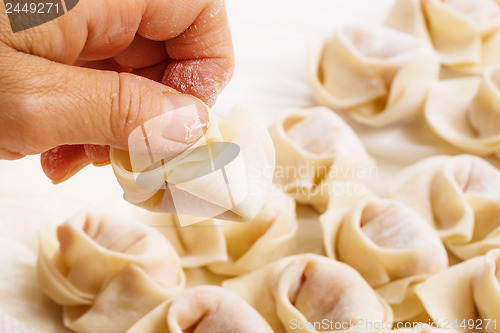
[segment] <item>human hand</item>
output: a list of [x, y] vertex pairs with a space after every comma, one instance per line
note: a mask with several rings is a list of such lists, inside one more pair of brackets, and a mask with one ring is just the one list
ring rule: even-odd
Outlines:
[[29, 155], [42, 153], [41, 161], [44, 171], [53, 182], [63, 182], [88, 164], [103, 165], [109, 163], [109, 145], [126, 151], [128, 134], [147, 120], [182, 106], [195, 104], [198, 114], [188, 118], [178, 117], [172, 125], [170, 139], [186, 144], [200, 133], [190, 131], [190, 126], [208, 121], [208, 111], [204, 103], [192, 96], [177, 93], [192, 94], [211, 106], [230, 79], [234, 65], [233, 48], [223, 0], [81, 0], [76, 7], [59, 18], [37, 27], [12, 34], [7, 16], [0, 15], [0, 142], [0, 159], [16, 159]]

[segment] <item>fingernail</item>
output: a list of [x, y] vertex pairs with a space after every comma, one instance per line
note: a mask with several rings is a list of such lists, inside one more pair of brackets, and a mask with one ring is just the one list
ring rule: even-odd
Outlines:
[[161, 161], [165, 162], [189, 149], [189, 147], [203, 137], [210, 123], [210, 115], [208, 107], [200, 100], [195, 97], [189, 95], [173, 92], [164, 92], [162, 100], [162, 115], [152, 118], [136, 129], [130, 134], [128, 139], [129, 153], [132, 170], [137, 173], [147, 170]]
[[172, 93], [170, 92], [163, 95], [163, 100], [162, 111], [165, 117], [163, 123], [162, 133], [163, 137], [169, 140], [184, 143], [191, 143], [196, 141], [202, 137], [209, 125], [210, 121], [210, 116], [208, 107], [202, 101], [195, 97], [189, 95], [178, 93]]

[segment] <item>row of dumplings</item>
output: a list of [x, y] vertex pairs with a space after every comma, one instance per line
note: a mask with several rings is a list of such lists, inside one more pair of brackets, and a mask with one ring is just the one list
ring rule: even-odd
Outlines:
[[[450, 332], [459, 331], [446, 326], [446, 320], [474, 320], [474, 327], [490, 332], [498, 332], [495, 320], [499, 318], [500, 250], [495, 250], [448, 268], [446, 253], [436, 236], [407, 208], [398, 203], [376, 200], [360, 204], [373, 206], [365, 213], [370, 220], [354, 231], [353, 215], [359, 214], [359, 208], [352, 210], [344, 220], [338, 246], [333, 241], [327, 252], [335, 251], [343, 262], [315, 254], [301, 254], [283, 257], [245, 274], [224, 280], [221, 287], [202, 285], [185, 289], [185, 276], [180, 259], [168, 239], [157, 230], [138, 222], [127, 222], [93, 214], [81, 214], [73, 217], [58, 228], [58, 246], [43, 239], [38, 264], [38, 275], [41, 288], [51, 299], [62, 306], [64, 325], [77, 332], [211, 332], [293, 332], [302, 326], [302, 332], [338, 331], [340, 327], [346, 331], [382, 332], [390, 330], [394, 321], [417, 320], [432, 324], [439, 323]], [[401, 234], [405, 239], [412, 235], [417, 241], [401, 244]], [[326, 215], [322, 223], [336, 222], [335, 218]], [[399, 209], [398, 213], [384, 224], [388, 214]], [[399, 217], [411, 227], [397, 226]], [[355, 246], [360, 246], [360, 253], [352, 253]], [[382, 222], [384, 229], [375, 230]], [[432, 332], [440, 330], [425, 330], [421, 332]], [[483, 325], [490, 320], [488, 328]]]
[[[354, 269], [345, 264], [319, 255], [303, 254], [282, 258], [247, 274], [225, 280], [221, 287], [205, 285], [184, 289], [185, 277], [179, 258], [167, 239], [159, 232], [138, 222], [126, 222], [91, 214], [80, 214], [70, 219], [58, 228], [59, 246], [52, 247], [46, 240], [42, 241], [38, 267], [38, 273], [41, 289], [52, 299], [63, 307], [63, 319], [65, 326], [77, 332], [173, 332], [177, 333], [194, 332], [293, 332], [301, 324], [329, 321], [347, 329], [356, 329], [354, 325], [379, 325], [377, 329], [367, 329], [363, 331], [388, 331], [392, 325], [393, 313], [390, 307]], [[326, 331], [315, 326], [301, 330], [305, 332]]]
[[[321, 220], [332, 219], [325, 217], [331, 214], [337, 216], [366, 200], [365, 206], [394, 206], [396, 200], [405, 209], [421, 219], [422, 224], [436, 232], [439, 239], [443, 241], [450, 253], [460, 261], [481, 255], [499, 246], [500, 218], [500, 170], [483, 159], [472, 155], [442, 156], [432, 156], [403, 169], [387, 184], [386, 195], [389, 199], [381, 198], [375, 194], [377, 181], [376, 162], [366, 153], [361, 142], [348, 125], [338, 116], [327, 109], [320, 107], [312, 109], [292, 111], [283, 115], [275, 124], [271, 131], [276, 147], [276, 169], [275, 182], [279, 183], [287, 194], [301, 204], [312, 204], [322, 215]], [[349, 191], [349, 185], [358, 184], [362, 191]], [[306, 171], [282, 173], [278, 170], [296, 170], [302, 168]], [[398, 215], [396, 224], [401, 224], [406, 220]], [[371, 210], [360, 205], [356, 210], [364, 211]], [[395, 211], [391, 207], [374, 211]], [[381, 223], [387, 224], [392, 215], [388, 214], [389, 219], [385, 218]], [[402, 243], [407, 244], [417, 240], [407, 239]], [[377, 204], [371, 204], [369, 200], [376, 200]], [[383, 200], [391, 200], [395, 202], [388, 203]]]
[[[305, 324], [327, 321], [355, 331], [364, 323], [368, 332], [387, 331], [394, 322], [414, 321], [435, 322], [446, 325], [442, 320], [465, 319], [483, 320], [499, 318], [500, 280], [500, 171], [480, 158], [467, 155], [433, 157], [404, 169], [390, 186], [388, 199], [378, 196], [363, 183], [364, 191], [314, 194], [306, 195], [307, 189], [334, 186], [346, 188], [359, 180], [332, 168], [369, 167], [374, 163], [348, 125], [328, 109], [320, 108], [305, 112], [294, 111], [281, 117], [271, 131], [277, 150], [277, 173], [281, 163], [314, 171], [321, 166], [327, 166], [326, 172], [313, 172], [312, 176], [274, 177], [285, 185], [287, 195], [280, 190], [271, 191], [264, 207], [251, 222], [244, 224], [213, 219], [181, 228], [175, 215], [161, 214], [154, 223], [155, 228], [136, 222], [127, 222], [93, 214], [78, 214], [59, 227], [56, 242], [47, 237], [40, 240], [38, 275], [41, 288], [48, 296], [63, 307], [63, 324], [77, 332], [295, 332], [302, 322], [302, 332], [334, 331], [337, 326], [316, 327]], [[296, 254], [295, 246], [298, 227], [294, 199], [303, 203], [311, 203], [324, 212], [320, 218], [326, 257], [313, 254]], [[223, 277], [222, 287], [197, 286], [187, 289], [184, 268], [203, 267]], [[498, 332], [491, 322], [490, 327], [480, 326], [490, 332]]]
[[[500, 3], [495, 0], [397, 0], [383, 26], [373, 27], [354, 25], [340, 27], [328, 42], [321, 40], [311, 42], [310, 48], [309, 71], [315, 97], [319, 103], [337, 110], [344, 110], [357, 121], [371, 126], [380, 127], [419, 117], [423, 114], [430, 128], [443, 139], [467, 152], [483, 156], [499, 154], [500, 150], [500, 113], [497, 107], [500, 101]], [[448, 79], [439, 81], [442, 66], [441, 76]]]
[[[285, 192], [302, 204], [311, 204], [319, 211], [325, 251], [328, 257], [339, 260], [356, 269], [363, 277], [392, 307], [395, 321], [429, 318], [437, 322], [441, 319], [479, 320], [499, 318], [500, 269], [489, 271], [490, 282], [488, 293], [482, 293], [478, 305], [470, 301], [474, 289], [469, 288], [455, 298], [453, 288], [444, 289], [443, 293], [437, 293], [432, 285], [424, 283], [430, 276], [444, 283], [453, 279], [462, 280], [462, 288], [470, 282], [464, 282], [460, 270], [447, 268], [464, 261], [463, 267], [473, 267], [468, 273], [470, 277], [480, 273], [479, 266], [470, 266], [469, 262], [486, 255], [491, 266], [499, 268], [498, 253], [500, 246], [500, 171], [483, 159], [472, 155], [436, 156], [425, 159], [400, 171], [388, 185], [383, 197], [376, 193], [374, 184], [378, 175], [372, 172], [377, 164], [367, 154], [358, 138], [342, 119], [327, 109], [320, 107], [307, 110], [296, 110], [283, 114], [271, 129], [276, 148], [276, 181], [282, 185]], [[283, 173], [278, 170], [306, 168], [307, 173]], [[489, 303], [486, 311], [479, 303]], [[489, 330], [495, 333], [497, 328], [490, 325]], [[454, 305], [466, 302], [463, 307]], [[470, 325], [461, 330], [470, 330]]]

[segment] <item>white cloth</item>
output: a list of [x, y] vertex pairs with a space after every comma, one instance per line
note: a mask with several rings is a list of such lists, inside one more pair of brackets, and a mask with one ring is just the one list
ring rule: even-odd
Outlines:
[[0, 332], [19, 333], [39, 333], [39, 331], [22, 323], [13, 317], [7, 314], [0, 312]]

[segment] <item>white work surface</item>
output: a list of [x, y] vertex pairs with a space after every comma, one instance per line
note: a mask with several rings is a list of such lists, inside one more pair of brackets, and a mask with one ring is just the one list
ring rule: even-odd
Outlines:
[[[376, 23], [381, 22], [393, 0], [227, 0], [227, 8], [232, 30], [236, 55], [236, 68], [232, 82], [222, 94], [214, 108], [216, 114], [224, 116], [236, 103], [270, 119], [289, 107], [312, 107], [314, 103], [306, 69], [306, 41], [313, 36], [329, 36], [336, 25], [351, 22]], [[90, 166], [63, 184], [53, 185], [44, 175], [39, 164], [39, 156], [31, 156], [18, 161], [0, 161], [0, 332], [33, 332], [23, 327], [17, 331], [10, 325], [16, 318], [40, 332], [66, 332], [62, 325], [58, 308], [38, 291], [34, 266], [37, 254], [37, 229], [53, 234], [56, 225], [79, 210], [94, 209], [141, 218], [150, 214], [125, 202], [110, 166], [99, 168]], [[364, 142], [368, 150], [378, 160], [382, 179], [404, 166], [431, 155], [443, 153], [454, 154], [458, 152], [437, 138], [424, 126], [417, 123], [380, 130], [374, 130], [351, 123]], [[320, 252], [322, 246], [314, 232], [319, 231], [316, 219], [303, 217], [301, 221], [301, 229], [310, 231], [303, 236], [313, 240], [307, 243], [305, 250]], [[299, 213], [304, 214], [308, 208], [301, 207]]]

